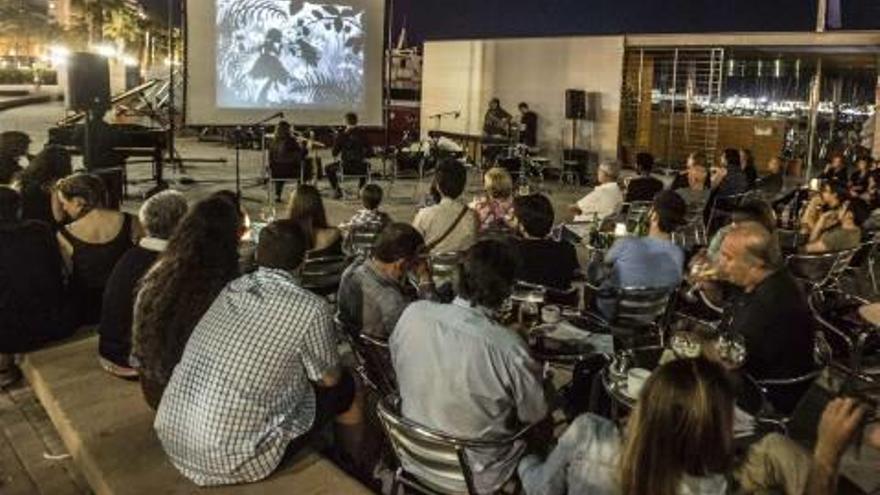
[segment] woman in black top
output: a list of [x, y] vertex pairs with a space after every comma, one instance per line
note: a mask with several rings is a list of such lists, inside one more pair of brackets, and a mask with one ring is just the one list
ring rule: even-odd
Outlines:
[[22, 218], [42, 221], [54, 227], [58, 221], [53, 214], [52, 205], [52, 190], [58, 180], [72, 174], [71, 155], [61, 146], [49, 145], [40, 152], [20, 174], [18, 180], [18, 186], [22, 199]]
[[87, 174], [74, 174], [59, 181], [56, 187], [57, 210], [63, 218], [73, 220], [59, 230], [57, 236], [63, 259], [71, 274], [70, 279], [71, 294], [77, 306], [77, 323], [81, 325], [97, 324], [100, 319], [104, 287], [116, 263], [141, 236], [140, 223], [132, 215], [105, 208], [107, 194], [101, 179], [96, 176]]
[[137, 368], [144, 397], [149, 406], [156, 410], [174, 368], [179, 361], [189, 337], [201, 318], [227, 283], [239, 275], [238, 262], [238, 246], [242, 231], [242, 220], [236, 203], [224, 193], [214, 195], [198, 203], [186, 214], [169, 240], [167, 247], [159, 256], [151, 270], [143, 277], [141, 290], [137, 294], [134, 309], [132, 344], [132, 363]]
[[140, 210], [139, 217], [144, 227], [146, 236], [137, 245], [128, 250], [115, 266], [109, 278], [103, 294], [102, 314], [99, 329], [99, 360], [105, 370], [115, 375], [125, 378], [137, 377], [137, 372], [130, 365], [132, 318], [135, 294], [141, 279], [164, 249], [168, 239], [187, 210], [187, 203], [185, 198], [180, 192], [168, 190], [154, 195], [144, 203]]

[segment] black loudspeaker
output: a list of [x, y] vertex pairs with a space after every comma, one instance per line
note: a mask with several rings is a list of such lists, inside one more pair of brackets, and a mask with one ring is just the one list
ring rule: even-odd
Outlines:
[[67, 84], [67, 107], [72, 110], [81, 111], [96, 108], [108, 108], [110, 100], [110, 83], [108, 58], [91, 53], [81, 52], [72, 53], [68, 61]]
[[571, 89], [565, 91], [565, 119], [585, 119], [587, 115], [586, 102], [587, 96], [586, 91]]

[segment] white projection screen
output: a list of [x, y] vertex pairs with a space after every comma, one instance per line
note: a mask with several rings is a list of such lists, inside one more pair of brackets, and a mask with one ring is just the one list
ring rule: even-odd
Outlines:
[[315, 2], [296, 0], [186, 0], [186, 92], [185, 113], [187, 125], [248, 125], [280, 111], [295, 125], [340, 125], [345, 112], [357, 112], [363, 125], [381, 126], [384, 22], [384, 0], [334, 0]]

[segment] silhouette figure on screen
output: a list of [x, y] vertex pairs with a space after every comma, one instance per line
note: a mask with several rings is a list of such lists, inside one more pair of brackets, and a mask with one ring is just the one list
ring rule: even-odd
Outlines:
[[260, 56], [254, 63], [249, 73], [250, 76], [255, 79], [267, 79], [260, 92], [258, 100], [262, 103], [266, 103], [269, 91], [274, 88], [280, 88], [291, 80], [291, 76], [279, 59], [282, 47], [282, 34], [278, 29], [272, 28], [266, 34], [266, 38], [260, 49]]

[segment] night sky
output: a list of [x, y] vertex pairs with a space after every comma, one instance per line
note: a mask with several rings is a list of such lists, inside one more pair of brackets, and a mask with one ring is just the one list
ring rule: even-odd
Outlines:
[[[405, 19], [411, 45], [428, 39], [563, 35], [584, 34], [741, 31], [809, 31], [815, 28], [816, 0], [511, 0], [386, 0], [386, 5], [394, 4], [395, 36]], [[841, 0], [843, 25], [845, 29], [880, 29], [880, 0]], [[139, 0], [147, 9], [165, 18], [168, 0]], [[176, 13], [182, 0], [172, 0]]]

